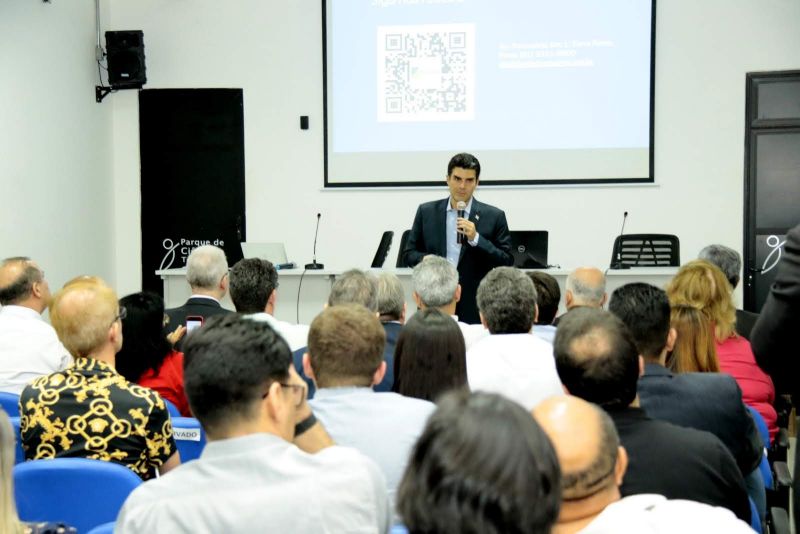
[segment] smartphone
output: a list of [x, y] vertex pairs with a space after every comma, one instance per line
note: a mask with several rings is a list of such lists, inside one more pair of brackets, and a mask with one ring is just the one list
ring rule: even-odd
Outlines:
[[199, 327], [203, 325], [204, 319], [202, 316], [186, 316], [186, 330], [187, 334]]

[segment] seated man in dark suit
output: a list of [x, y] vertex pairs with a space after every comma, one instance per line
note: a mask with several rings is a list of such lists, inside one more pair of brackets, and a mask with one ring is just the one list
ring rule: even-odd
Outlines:
[[[224, 251], [216, 246], [205, 245], [194, 249], [188, 256], [186, 277], [192, 291], [192, 295], [183, 306], [165, 310], [168, 320], [166, 328], [170, 332], [179, 326], [186, 325], [186, 317], [201, 317], [203, 321], [212, 316], [229, 313], [231, 311], [221, 307], [220, 302], [227, 292], [228, 286], [228, 265]], [[176, 349], [181, 350], [182, 342], [178, 341]]]
[[[425, 203], [419, 206], [405, 248], [402, 252], [405, 264], [413, 268], [427, 255], [432, 254], [447, 258], [458, 270], [462, 292], [455, 311], [459, 319], [470, 324], [480, 324], [476, 295], [479, 283], [490, 270], [498, 266], [512, 266], [514, 261], [511, 251], [511, 238], [504, 211], [479, 201], [472, 196], [480, 177], [480, 164], [474, 155], [462, 153], [454, 156], [448, 164], [446, 180], [450, 193], [449, 198]], [[459, 217], [458, 202], [464, 202], [463, 217]]]
[[750, 504], [742, 476], [732, 455], [721, 441], [710, 433], [651, 419], [638, 403], [637, 386], [642, 364], [636, 345], [629, 331], [622, 321], [609, 312], [590, 308], [575, 308], [564, 316], [557, 330], [554, 348], [557, 368], [563, 384], [570, 394], [599, 405], [606, 410], [614, 421], [622, 443], [629, 456], [629, 466], [620, 490], [623, 496], [650, 493], [662, 495], [669, 499], [687, 499], [729, 509], [746, 522], [750, 521]]
[[754, 422], [742, 400], [742, 393], [732, 376], [722, 373], [692, 373], [674, 374], [665, 367], [667, 353], [671, 350], [676, 338], [676, 331], [670, 327], [670, 306], [666, 293], [661, 289], [645, 283], [630, 283], [614, 291], [609, 302], [609, 310], [626, 324], [645, 363], [644, 375], [639, 378], [638, 391], [641, 406], [649, 416], [675, 424], [707, 431], [717, 436], [732, 453], [747, 484], [748, 492], [761, 511], [766, 512], [764, 488], [759, 466], [763, 453], [763, 445]]
[[405, 321], [406, 309], [403, 285], [397, 276], [391, 273], [381, 273], [377, 278], [377, 304], [380, 321], [384, 329], [386, 339], [383, 356], [386, 363], [386, 372], [380, 383], [374, 386], [374, 391], [391, 391], [394, 383], [394, 354], [399, 334]]
[[[740, 280], [740, 275], [742, 268], [742, 260], [740, 254], [736, 251], [728, 247], [716, 244], [705, 246], [699, 253], [698, 258], [708, 261], [720, 268], [725, 275], [734, 290], [735, 290]], [[737, 308], [736, 313], [736, 332], [743, 337], [750, 340], [750, 333], [758, 317], [759, 314]]]

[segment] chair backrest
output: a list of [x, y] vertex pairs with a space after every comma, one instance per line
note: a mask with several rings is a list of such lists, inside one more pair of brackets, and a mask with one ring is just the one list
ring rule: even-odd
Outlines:
[[86, 534], [112, 534], [115, 526], [115, 522], [108, 522], [110, 523], [105, 523], [94, 528]]
[[619, 236], [615, 239], [612, 253], [611, 265], [617, 263], [617, 254], [622, 265], [641, 267], [680, 266], [679, 240], [676, 235], [662, 234], [628, 234]]
[[411, 230], [405, 230], [401, 236], [396, 264], [396, 267], [400, 268], [408, 266], [403, 257], [403, 253]]
[[394, 232], [392, 231], [385, 231], [382, 235], [378, 248], [372, 261], [371, 268], [382, 268], [385, 261], [392, 243]]
[[194, 418], [184, 417], [172, 417], [173, 434], [180, 456], [181, 462], [184, 463], [199, 457], [206, 443], [206, 436], [198, 420]]
[[772, 489], [774, 486], [774, 479], [766, 452], [770, 446], [770, 441], [768, 427], [762, 415], [751, 406], [746, 406], [754, 421], [762, 441], [765, 450], [762, 456], [759, 468], [764, 484], [767, 489]]
[[15, 464], [21, 463], [25, 461], [25, 455], [22, 446], [20, 427], [20, 417], [9, 417], [15, 434]]
[[81, 458], [59, 458], [25, 462], [14, 467], [15, 498], [20, 519], [29, 522], [60, 522], [74, 527], [80, 532], [86, 532], [98, 525], [115, 520], [124, 502], [132, 491], [142, 483], [141, 479], [129, 469], [117, 463]]
[[181, 417], [182, 415], [176, 405], [170, 401], [162, 397], [162, 399], [165, 403], [169, 414], [170, 414], [171, 418]]
[[0, 405], [9, 417], [19, 417], [19, 395], [13, 393], [5, 392], [0, 392]]

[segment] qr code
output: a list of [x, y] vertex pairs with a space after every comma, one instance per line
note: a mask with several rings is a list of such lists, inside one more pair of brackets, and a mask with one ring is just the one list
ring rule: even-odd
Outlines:
[[475, 89], [474, 24], [438, 24], [436, 25], [390, 26], [379, 27], [377, 34], [377, 116], [379, 122], [394, 122], [460, 120], [470, 120], [474, 118]]

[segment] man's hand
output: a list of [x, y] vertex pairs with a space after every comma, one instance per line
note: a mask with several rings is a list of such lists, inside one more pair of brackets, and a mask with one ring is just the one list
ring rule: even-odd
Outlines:
[[457, 226], [456, 228], [458, 232], [466, 236], [469, 241], [474, 241], [477, 234], [475, 224], [467, 219], [463, 218], [457, 218]]

